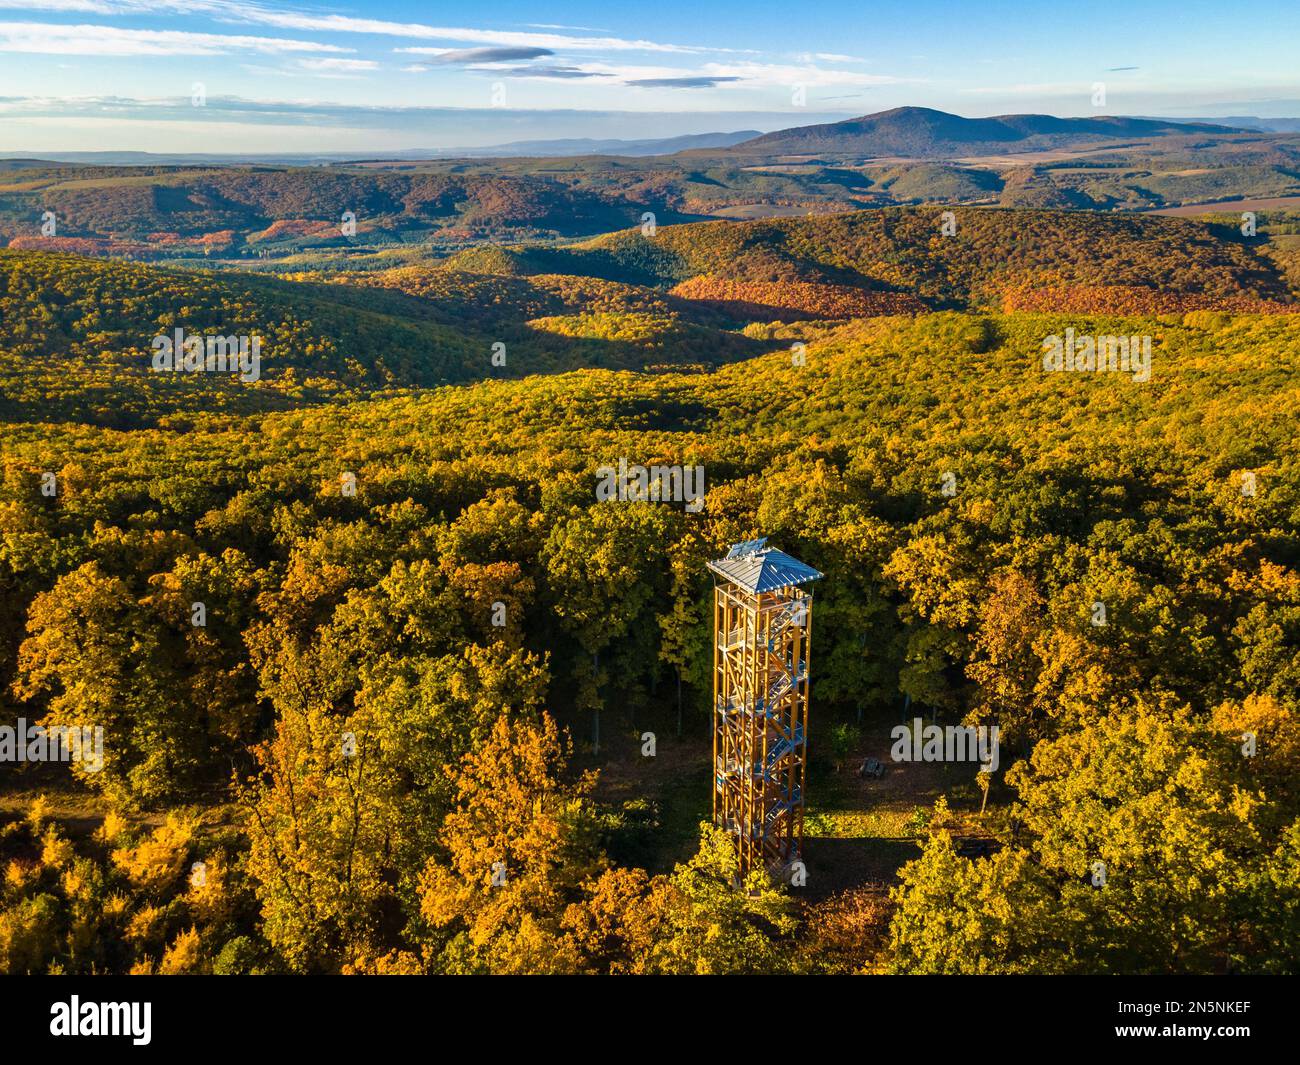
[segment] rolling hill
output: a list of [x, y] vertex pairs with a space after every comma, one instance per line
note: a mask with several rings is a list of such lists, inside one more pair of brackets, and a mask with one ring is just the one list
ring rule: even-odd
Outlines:
[[834, 123], [798, 127], [769, 133], [741, 143], [728, 150], [734, 155], [832, 155], [836, 156], [949, 158], [977, 154], [1000, 154], [1044, 148], [1074, 146], [1108, 140], [1201, 135], [1226, 135], [1245, 131], [1230, 127], [1111, 116], [1092, 118], [1062, 118], [1046, 115], [1009, 115], [975, 120], [923, 107], [903, 107]]
[[[951, 212], [957, 231], [945, 237], [939, 209], [909, 206], [814, 218], [699, 223], [617, 232], [561, 248], [547, 243], [470, 249], [447, 258], [371, 272], [269, 275], [185, 270], [42, 251], [0, 250], [0, 413], [14, 421], [73, 419], [123, 426], [310, 406], [391, 390], [586, 368], [707, 370], [772, 351], [774, 324], [925, 314], [934, 310], [1064, 312], [1082, 314], [1181, 314], [1192, 311], [1283, 313], [1297, 310], [1291, 259], [1266, 237], [1246, 240], [1232, 227], [1175, 217], [965, 208]], [[180, 326], [191, 334], [260, 337], [261, 378], [251, 384], [224, 374], [159, 374], [151, 371], [151, 340]]]
[[[0, 161], [0, 246], [216, 267], [371, 270], [412, 263], [484, 243], [565, 243], [640, 224], [648, 213], [661, 226], [713, 219], [791, 218], [913, 204], [984, 205], [1075, 210], [1146, 210], [1251, 198], [1295, 198], [1300, 205], [1300, 135], [1235, 133], [1142, 120], [1018, 116], [976, 121], [910, 107], [845, 123], [785, 132], [818, 141], [813, 159], [775, 133], [730, 148], [637, 158], [589, 155], [560, 158], [451, 159], [417, 162], [380, 161], [328, 167], [76, 166], [24, 160]], [[1075, 143], [1067, 158], [1031, 151], [1036, 145]], [[965, 150], [977, 153], [960, 163], [938, 159]], [[54, 235], [42, 228], [51, 213], [58, 224]], [[877, 151], [909, 156], [880, 158]]]
[[729, 305], [743, 319], [782, 318], [845, 318], [926, 308], [1046, 308], [1058, 300], [1080, 312], [1140, 311], [1146, 313], [1200, 309], [1277, 310], [1294, 308], [1296, 298], [1277, 263], [1229, 227], [1150, 216], [1080, 212], [955, 209], [956, 230], [952, 237], [941, 236], [942, 213], [936, 208], [900, 207], [815, 218], [779, 219], [740, 223], [698, 223], [660, 228], [653, 237], [629, 230], [561, 248], [529, 247], [465, 253], [448, 261], [448, 267], [499, 273], [579, 275], [666, 289], [683, 298]]
[[[369, 285], [330, 283], [308, 276], [289, 279], [234, 272], [198, 272], [58, 253], [0, 249], [0, 418], [12, 421], [80, 421], [124, 428], [171, 419], [295, 408], [401, 388], [592, 367], [643, 369], [663, 365], [712, 365], [757, 354], [765, 346], [719, 326], [707, 309], [687, 316], [666, 304], [663, 295], [585, 278], [499, 278], [420, 268], [378, 273]], [[227, 373], [162, 373], [152, 370], [152, 340], [178, 328], [188, 335], [260, 338], [260, 378], [249, 383]], [[505, 366], [492, 363], [495, 344], [508, 353]]]

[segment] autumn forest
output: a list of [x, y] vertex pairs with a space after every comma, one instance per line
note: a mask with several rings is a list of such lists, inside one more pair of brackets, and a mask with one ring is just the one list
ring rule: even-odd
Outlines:
[[[648, 163], [607, 193], [596, 162], [566, 185], [513, 164], [462, 175], [280, 169], [274, 173], [12, 166], [0, 182], [0, 554], [0, 794], [0, 972], [74, 974], [832, 974], [1294, 973], [1300, 943], [1300, 213], [1283, 209], [1182, 218], [1063, 204], [968, 203], [931, 170], [915, 196], [822, 208], [828, 181], [708, 171], [749, 199], [798, 203], [794, 217], [704, 220], [682, 174]], [[759, 536], [817, 570], [801, 877], [738, 867], [732, 836], [712, 822], [713, 581], [706, 563]], [[917, 724], [997, 729], [999, 763], [897, 757], [895, 730]], [[601, 471], [618, 466], [701, 468], [700, 500], [600, 497]], [[96, 735], [97, 756], [55, 760], [18, 751], [33, 727]], [[222, 372], [212, 372], [212, 337], [257, 340]], [[45, 181], [64, 237], [38, 236]], [[668, 206], [628, 213], [652, 181]], [[401, 235], [439, 204], [438, 234]], [[226, 253], [291, 237], [272, 257]], [[188, 368], [185, 335], [209, 344]]]

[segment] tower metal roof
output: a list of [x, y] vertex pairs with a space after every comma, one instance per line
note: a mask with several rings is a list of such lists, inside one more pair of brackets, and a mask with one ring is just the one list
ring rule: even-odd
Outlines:
[[713, 573], [753, 593], [767, 592], [820, 579], [823, 574], [780, 550], [766, 547], [766, 537], [755, 540], [742, 542], [732, 546], [724, 559], [709, 562], [708, 567]]

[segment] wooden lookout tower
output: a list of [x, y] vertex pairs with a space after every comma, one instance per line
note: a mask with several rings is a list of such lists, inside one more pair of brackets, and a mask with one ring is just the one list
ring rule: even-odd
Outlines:
[[742, 875], [759, 866], [779, 873], [800, 857], [802, 848], [812, 593], [804, 587], [823, 575], [788, 554], [766, 546], [766, 538], [733, 545], [725, 558], [707, 564], [715, 577], [714, 704], [714, 823], [735, 836]]

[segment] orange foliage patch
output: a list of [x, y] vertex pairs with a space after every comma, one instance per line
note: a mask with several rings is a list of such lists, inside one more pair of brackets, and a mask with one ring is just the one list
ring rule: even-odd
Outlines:
[[227, 247], [234, 242], [234, 230], [228, 229], [197, 235], [184, 235], [174, 232], [156, 232], [148, 234], [149, 245], [157, 247]]
[[83, 255], [132, 255], [145, 254], [150, 250], [147, 245], [99, 238], [49, 237], [23, 235], [12, 238], [8, 246], [14, 249], [72, 253]]
[[335, 224], [319, 220], [305, 219], [282, 219], [273, 222], [267, 229], [250, 235], [248, 239], [249, 243], [307, 236], [339, 235], [340, 231]]
[[925, 312], [926, 306], [911, 293], [873, 291], [843, 285], [790, 281], [771, 282], [730, 280], [702, 274], [670, 289], [670, 295], [683, 299], [706, 303], [742, 317], [767, 320], [830, 319], [847, 319]]
[[1188, 293], [1136, 286], [1066, 285], [1037, 287], [1028, 281], [1004, 288], [1002, 292], [1002, 309], [1006, 312], [1018, 311], [1145, 315], [1210, 310], [1238, 313], [1300, 313], [1300, 305], [1241, 294]]
[[233, 243], [235, 234], [233, 229], [225, 229], [204, 234], [200, 239], [200, 243], [206, 246], [227, 246]]

